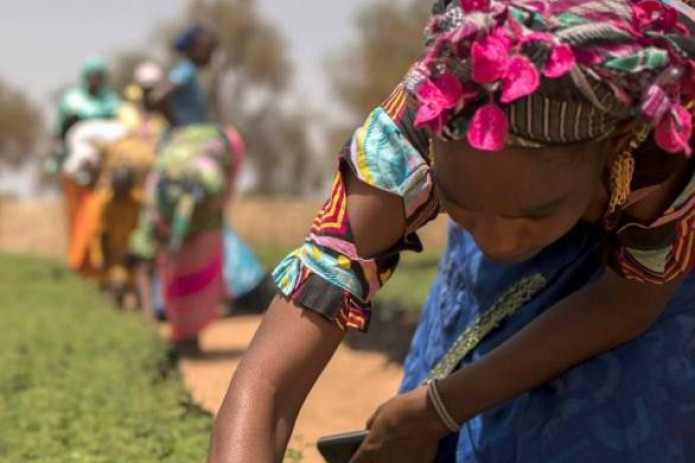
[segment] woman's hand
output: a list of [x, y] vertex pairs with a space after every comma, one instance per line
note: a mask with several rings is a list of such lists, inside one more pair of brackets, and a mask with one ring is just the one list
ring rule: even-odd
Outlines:
[[432, 463], [435, 458], [439, 441], [446, 436], [449, 432], [436, 413], [428, 397], [426, 387], [422, 387], [411, 392], [395, 398], [380, 407], [368, 422], [369, 436], [350, 463]]

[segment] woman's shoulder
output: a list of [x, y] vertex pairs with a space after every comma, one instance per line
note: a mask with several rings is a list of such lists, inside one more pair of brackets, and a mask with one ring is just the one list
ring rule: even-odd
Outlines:
[[189, 60], [181, 60], [174, 65], [169, 72], [169, 78], [174, 84], [181, 85], [194, 78], [195, 78], [197, 71], [195, 64]]
[[408, 223], [418, 223], [428, 220], [439, 211], [435, 197], [430, 166], [430, 138], [427, 131], [414, 128], [414, 106], [411, 97], [400, 84], [389, 97], [369, 115], [346, 144], [341, 153], [343, 164], [349, 167], [359, 180], [374, 188], [403, 198]]
[[665, 163], [660, 164], [655, 162], [657, 158], [653, 156], [651, 172], [646, 173], [640, 178], [639, 158], [633, 185], [640, 185], [632, 193], [639, 199], [625, 209], [623, 219], [614, 234], [614, 240], [617, 244], [616, 257], [618, 268], [628, 278], [655, 283], [663, 283], [690, 272], [695, 261], [695, 162], [682, 158], [668, 159]]
[[634, 153], [635, 163], [635, 170], [632, 182], [632, 189], [636, 191], [665, 183], [671, 177], [676, 173], [686, 168], [690, 160], [684, 156], [670, 154], [665, 152], [658, 147], [652, 136]]

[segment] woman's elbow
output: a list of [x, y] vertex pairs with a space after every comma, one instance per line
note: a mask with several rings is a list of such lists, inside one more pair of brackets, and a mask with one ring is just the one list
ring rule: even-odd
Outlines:
[[635, 302], [627, 306], [623, 312], [622, 321], [623, 330], [621, 331], [622, 337], [622, 343], [630, 342], [646, 334], [658, 321], [665, 308], [666, 303], [661, 301], [643, 301], [641, 302]]
[[615, 274], [609, 273], [603, 282], [605, 294], [610, 294], [607, 306], [613, 308], [613, 323], [620, 328], [619, 332], [623, 342], [629, 342], [644, 335], [658, 322], [667, 306], [670, 299], [680, 284], [680, 280], [670, 282], [660, 285], [625, 280], [625, 279]]

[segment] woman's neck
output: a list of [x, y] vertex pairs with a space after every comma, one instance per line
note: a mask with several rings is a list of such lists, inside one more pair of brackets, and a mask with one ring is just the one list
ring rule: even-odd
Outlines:
[[603, 219], [609, 202], [609, 195], [603, 183], [604, 182], [598, 182], [593, 196], [582, 218], [589, 223], [598, 223]]

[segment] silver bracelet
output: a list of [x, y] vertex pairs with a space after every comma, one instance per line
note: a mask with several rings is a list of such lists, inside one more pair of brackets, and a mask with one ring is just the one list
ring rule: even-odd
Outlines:
[[448, 411], [441, 398], [436, 380], [432, 380], [427, 383], [427, 387], [428, 395], [438, 416], [445, 426], [453, 433], [458, 432], [462, 426], [458, 424]]

